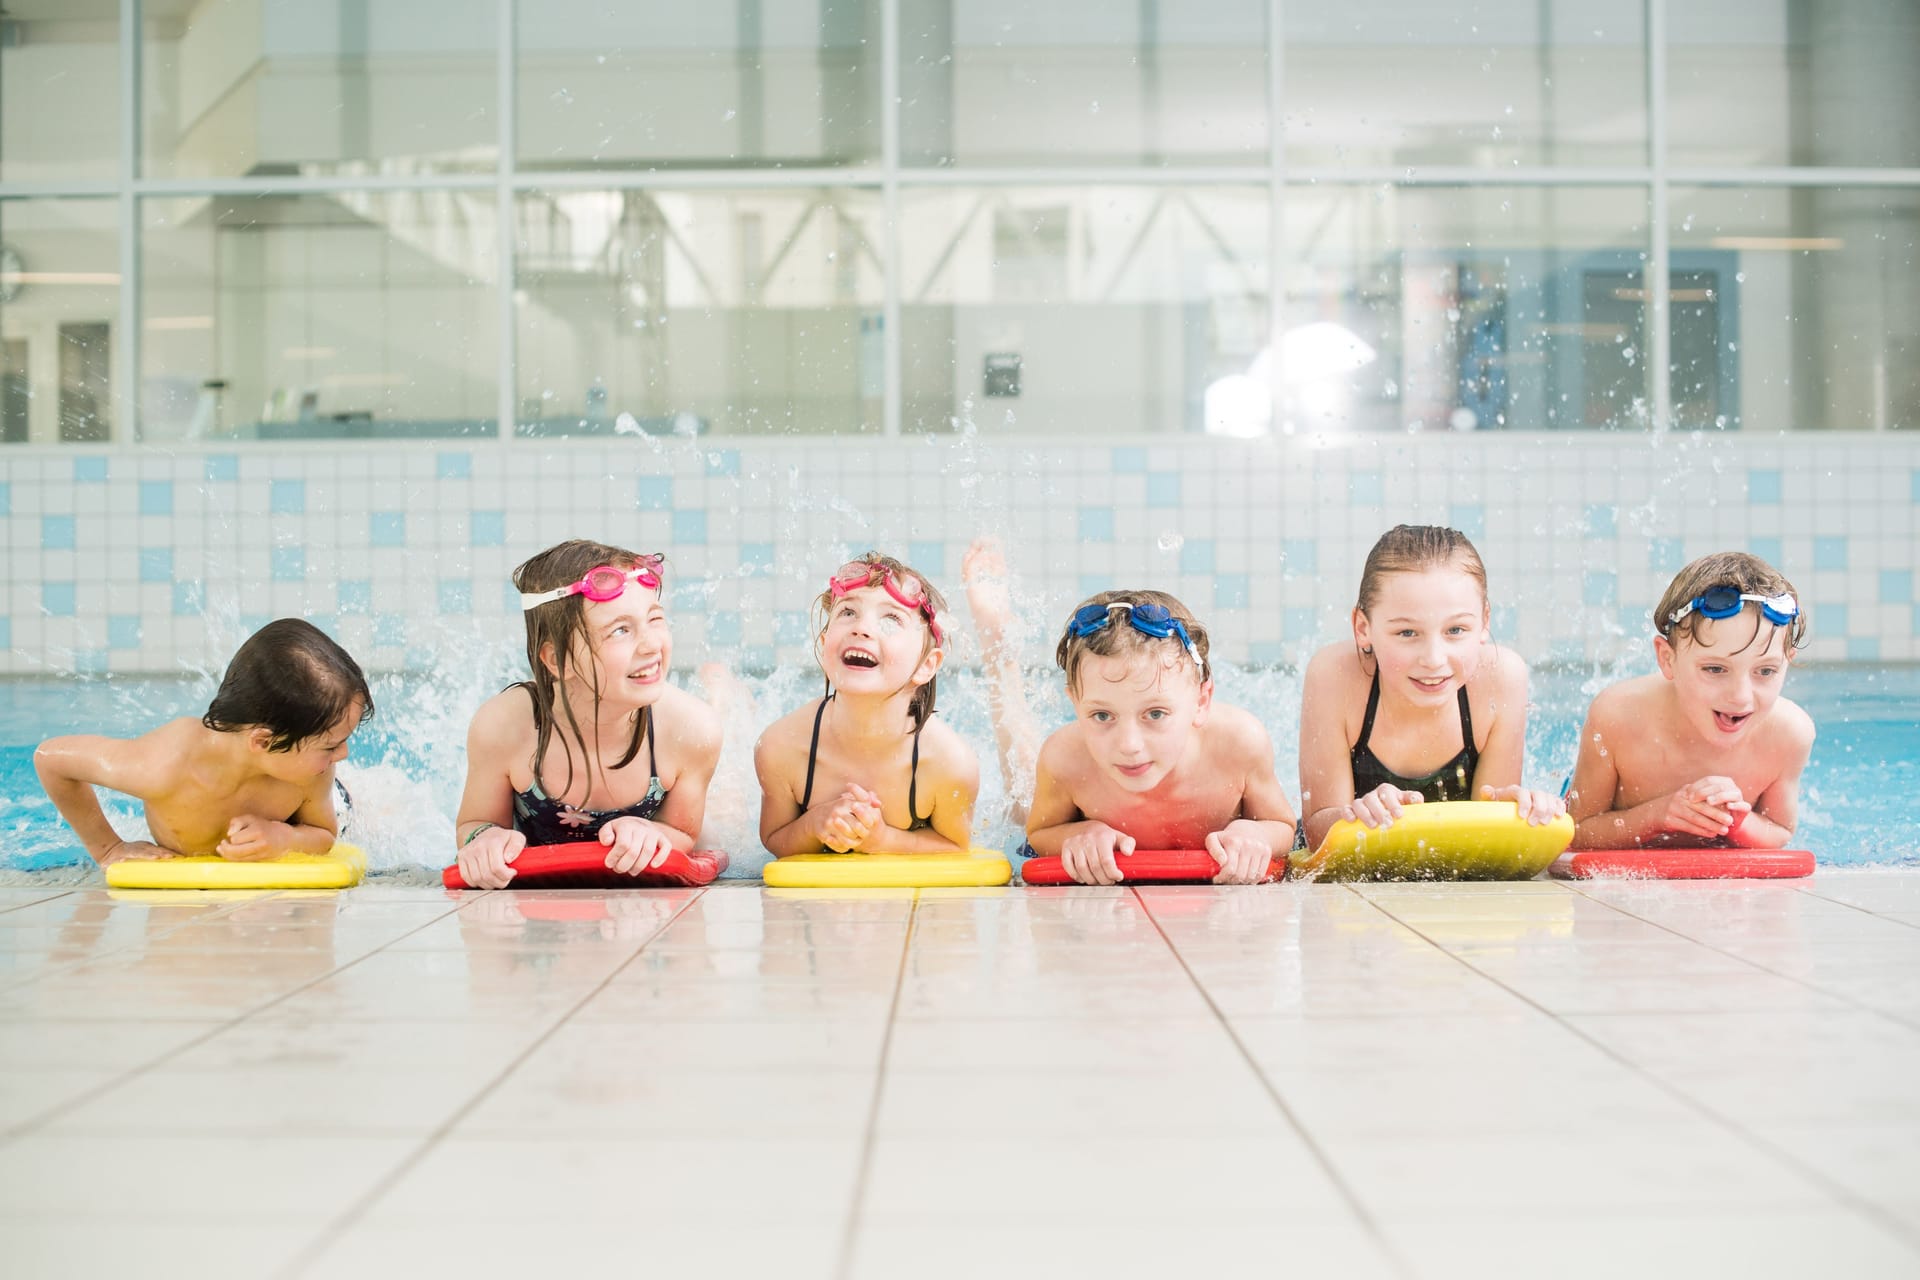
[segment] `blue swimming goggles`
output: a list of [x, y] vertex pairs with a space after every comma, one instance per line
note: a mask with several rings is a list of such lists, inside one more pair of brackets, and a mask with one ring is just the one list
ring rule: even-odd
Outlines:
[[1111, 624], [1113, 611], [1124, 610], [1133, 629], [1152, 638], [1177, 638], [1195, 663], [1203, 680], [1205, 676], [1205, 664], [1183, 622], [1162, 605], [1155, 603], [1134, 604], [1126, 601], [1116, 601], [1105, 604], [1086, 604], [1076, 610], [1069, 625], [1072, 635], [1083, 638], [1095, 634]]
[[1741, 592], [1737, 586], [1721, 585], [1709, 588], [1670, 615], [1669, 625], [1676, 625], [1690, 613], [1697, 612], [1709, 619], [1724, 619], [1738, 614], [1746, 602], [1757, 602], [1765, 619], [1776, 626], [1786, 626], [1798, 618], [1800, 611], [1797, 601], [1791, 593], [1769, 596]]

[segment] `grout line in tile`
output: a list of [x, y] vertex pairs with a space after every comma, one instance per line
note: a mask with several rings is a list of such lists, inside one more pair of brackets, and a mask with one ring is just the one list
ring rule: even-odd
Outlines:
[[[1864, 1217], [1920, 1254], [1920, 1221], [1911, 1222], [1892, 1211], [1857, 1196], [1851, 1190], [1763, 1136], [1716, 1109], [1686, 1089], [1678, 1087], [1553, 1010], [1474, 965], [1469, 959], [1441, 947], [1442, 951], [1463, 966], [1512, 994], [1515, 998], [1551, 1018], [1558, 1025], [1698, 1114], [1821, 1190], [1830, 1199]], [[1418, 926], [1400, 919], [1378, 901], [1367, 899], [1376, 910], [1425, 939]], [[1624, 915], [1629, 914], [1599, 899], [1589, 899]]]
[[[369, 1210], [395, 1186], [562, 1027], [615, 980], [643, 951], [707, 893], [703, 887], [678, 908], [603, 978], [536, 1035], [528, 1045], [419, 1142], [417, 1146], [302, 1247], [276, 1275], [292, 1278], [306, 1271]], [[456, 910], [464, 910], [474, 903], [464, 903]]]
[[894, 988], [878, 1059], [873, 1093], [863, 1135], [837, 1261], [831, 1274], [842, 1280], [852, 1276], [862, 1210], [877, 1140], [878, 1121], [884, 1096], [892, 1043], [898, 1020], [898, 1012], [918, 917], [920, 891], [916, 890], [906, 923]]
[[1814, 884], [1794, 886], [1796, 892], [1824, 902], [1830, 903], [1876, 918], [1907, 927], [1920, 929], [1920, 918], [1904, 919], [1898, 914], [1880, 911], [1824, 894], [1816, 891], [1817, 877]]
[[65, 896], [70, 896], [75, 890], [68, 890], [49, 892], [45, 897], [36, 897], [8, 906], [0, 907], [0, 915], [5, 914], [31, 906], [40, 905]]
[[1357, 1193], [1336, 1167], [1327, 1151], [1288, 1104], [1245, 1042], [1154, 914], [1151, 906], [1136, 888], [1130, 890], [1194, 987], [1284, 1120], [1299, 1138], [1385, 1258], [1403, 1275], [1412, 1276], [1411, 1262], [1400, 1254]]
[[[29, 1118], [0, 1133], [0, 1147], [33, 1133], [59, 1117], [159, 1066], [206, 1043], [222, 1033], [363, 962], [401, 940], [427, 927], [458, 909], [450, 906], [447, 911], [400, 933], [386, 943], [242, 1012], [193, 1038], [175, 1046], [136, 1066], [117, 1073], [105, 1082]], [[264, 899], [249, 899], [232, 906], [251, 905]]]
[[1577, 886], [1573, 891], [1588, 899], [1628, 917], [1642, 922], [1715, 953], [1777, 978], [1791, 982], [1817, 994], [1842, 1002], [1858, 1010], [1875, 1015], [1909, 1030], [1920, 1031], [1920, 1022], [1867, 1004], [1841, 992], [1826, 989], [1809, 980], [1769, 967], [1765, 964], [1685, 933], [1674, 927], [1630, 910], [1623, 906], [1594, 897]]

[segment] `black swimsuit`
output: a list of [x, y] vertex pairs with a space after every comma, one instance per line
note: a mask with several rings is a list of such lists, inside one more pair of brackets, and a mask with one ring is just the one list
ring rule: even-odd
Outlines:
[[[931, 815], [923, 818], [917, 814], [917, 771], [921, 725], [917, 724], [913, 736], [909, 791], [909, 831], [927, 830], [933, 826]], [[817, 752], [825, 706], [833, 694], [821, 700], [814, 719], [804, 792], [800, 805], [803, 814], [809, 807], [814, 783]]]
[[1375, 671], [1361, 732], [1350, 753], [1354, 796], [1362, 796], [1386, 783], [1419, 793], [1429, 802], [1471, 799], [1472, 781], [1478, 758], [1470, 715], [1467, 690], [1463, 687], [1458, 691], [1458, 706], [1464, 745], [1458, 754], [1434, 772], [1419, 778], [1403, 777], [1389, 770], [1372, 752], [1369, 743], [1380, 695], [1379, 675]]
[[653, 820], [669, 795], [661, 782], [658, 772], [651, 708], [642, 711], [647, 720], [643, 730], [649, 754], [650, 784], [646, 795], [633, 805], [610, 810], [588, 810], [553, 800], [541, 786], [537, 760], [530, 789], [516, 793], [513, 800], [514, 829], [525, 835], [529, 845], [547, 845], [593, 840], [608, 822], [627, 816]]

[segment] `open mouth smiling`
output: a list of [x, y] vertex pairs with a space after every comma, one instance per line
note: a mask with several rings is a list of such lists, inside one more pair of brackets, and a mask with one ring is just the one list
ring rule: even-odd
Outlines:
[[874, 669], [880, 665], [877, 655], [867, 650], [859, 648], [849, 648], [840, 655], [841, 662], [845, 666], [857, 669]]

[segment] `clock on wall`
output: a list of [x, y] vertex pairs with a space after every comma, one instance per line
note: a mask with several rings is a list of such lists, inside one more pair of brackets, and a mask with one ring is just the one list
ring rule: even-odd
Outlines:
[[15, 300], [24, 286], [25, 263], [21, 255], [13, 246], [0, 244], [0, 304], [10, 303]]

